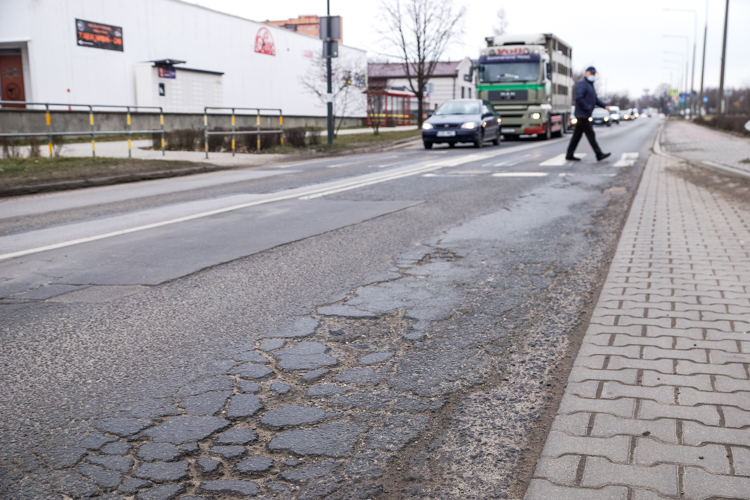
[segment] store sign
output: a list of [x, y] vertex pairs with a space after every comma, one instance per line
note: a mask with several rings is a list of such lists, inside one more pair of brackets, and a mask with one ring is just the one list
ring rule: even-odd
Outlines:
[[159, 67], [158, 70], [158, 74], [159, 78], [172, 79], [176, 79], [176, 70], [167, 68]]
[[258, 30], [256, 35], [254, 52], [274, 56], [276, 55], [275, 46], [270, 30], [268, 28], [263, 27]]
[[76, 19], [77, 45], [108, 50], [123, 51], [123, 32], [121, 27], [113, 26]]

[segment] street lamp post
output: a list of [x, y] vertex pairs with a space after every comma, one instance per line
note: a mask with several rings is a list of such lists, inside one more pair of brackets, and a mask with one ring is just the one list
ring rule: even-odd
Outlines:
[[[673, 38], [679, 38], [684, 39], [686, 43], [685, 58], [685, 85], [684, 89], [686, 94], [688, 94], [687, 83], [687, 79], [689, 63], [689, 37], [685, 36], [675, 35], [663, 35], [664, 37]], [[683, 110], [686, 108], [685, 103], [683, 103]]]
[[726, 0], [725, 18], [722, 49], [721, 68], [720, 76], [719, 95], [719, 114], [725, 114], [724, 91], [724, 84], [725, 68], [726, 56], [727, 34], [728, 18], [729, 4], [729, 0]]
[[330, 40], [331, 36], [331, 31], [330, 0], [327, 0], [327, 17], [326, 21], [327, 25], [327, 33], [328, 37], [326, 41], [327, 47], [326, 65], [327, 77], [327, 144], [332, 146], [334, 133], [333, 112], [333, 103], [331, 98], [332, 90], [332, 63], [331, 44]]
[[700, 85], [700, 95], [699, 99], [698, 108], [701, 111], [703, 103], [704, 85], [705, 63], [706, 54], [707, 32], [708, 10], [708, 0], [706, 0], [706, 11], [704, 33], [703, 51], [702, 62], [701, 78]]
[[697, 42], [697, 11], [690, 9], [676, 9], [668, 8], [664, 11], [683, 12], [692, 13], [694, 17], [694, 33], [693, 42], [694, 40], [693, 52], [692, 69], [690, 91], [690, 102], [691, 118], [695, 117], [694, 116], [694, 100], [693, 96], [694, 92], [695, 65]]

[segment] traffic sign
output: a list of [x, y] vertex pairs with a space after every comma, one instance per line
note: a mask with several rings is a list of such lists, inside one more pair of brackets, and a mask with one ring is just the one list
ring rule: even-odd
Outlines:
[[703, 97], [703, 102], [706, 103], [707, 103], [709, 99], [707, 98], [709, 97]]
[[682, 98], [686, 98], [690, 97], [690, 93], [681, 93], [678, 95]]
[[679, 89], [673, 88], [671, 89], [670, 90], [670, 97], [677, 97], [679, 94]]

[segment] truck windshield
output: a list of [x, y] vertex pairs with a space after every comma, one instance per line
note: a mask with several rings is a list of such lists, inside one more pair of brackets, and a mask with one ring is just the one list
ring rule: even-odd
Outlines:
[[484, 64], [479, 66], [479, 83], [510, 82], [533, 82], [539, 79], [540, 66], [539, 62], [514, 62], [512, 63]]
[[434, 113], [434, 115], [458, 115], [479, 114], [479, 103], [476, 101], [449, 101], [442, 104]]

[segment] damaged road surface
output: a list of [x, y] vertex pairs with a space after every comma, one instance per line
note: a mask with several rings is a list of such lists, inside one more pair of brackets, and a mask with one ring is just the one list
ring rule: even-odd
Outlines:
[[567, 141], [505, 143], [497, 149], [408, 150], [334, 160], [317, 160], [247, 175], [205, 174], [201, 183], [166, 180], [11, 199], [0, 202], [0, 359], [4, 384], [0, 399], [0, 497], [11, 499], [218, 499], [241, 498], [310, 499], [449, 499], [522, 498], [616, 242], [658, 124], [644, 120], [599, 135], [614, 157], [640, 155], [632, 164], [548, 161], [562, 155]]

